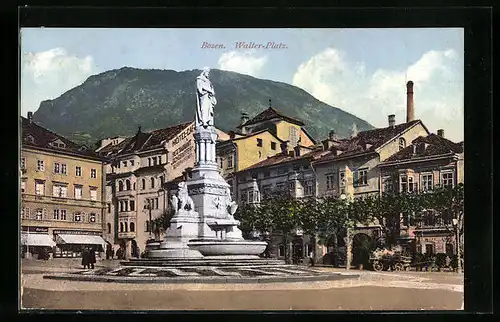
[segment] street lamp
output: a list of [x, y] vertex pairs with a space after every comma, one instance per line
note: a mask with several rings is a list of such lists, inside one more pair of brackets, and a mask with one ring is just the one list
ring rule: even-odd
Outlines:
[[[351, 246], [349, 228], [349, 218], [347, 210], [346, 212], [346, 237], [347, 241], [346, 246], [346, 269], [349, 270], [350, 270], [351, 262]], [[342, 201], [347, 203], [347, 197], [343, 192], [340, 196], [340, 198]]]
[[462, 271], [461, 258], [460, 249], [459, 230], [458, 219], [454, 218], [453, 218], [452, 222], [455, 230], [455, 240], [456, 244], [457, 262], [457, 269], [458, 273], [461, 273]]

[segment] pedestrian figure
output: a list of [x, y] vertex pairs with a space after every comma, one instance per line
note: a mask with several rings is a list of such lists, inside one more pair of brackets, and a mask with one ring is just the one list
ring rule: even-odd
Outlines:
[[111, 258], [113, 261], [115, 254], [115, 252], [113, 248], [111, 246]]
[[314, 256], [313, 252], [310, 252], [309, 255], [309, 262], [310, 266], [314, 266]]
[[89, 258], [90, 268], [93, 269], [94, 269], [94, 265], [96, 262], [95, 250], [92, 248], [90, 248]]
[[86, 247], [84, 247], [82, 251], [82, 264], [84, 269], [89, 268], [89, 253]]
[[107, 245], [106, 248], [106, 260], [109, 260], [110, 258], [110, 256], [111, 250], [109, 245]]

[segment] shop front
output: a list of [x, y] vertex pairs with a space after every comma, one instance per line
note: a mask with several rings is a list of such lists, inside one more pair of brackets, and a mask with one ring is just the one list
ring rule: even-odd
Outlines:
[[82, 250], [86, 247], [93, 249], [98, 257], [104, 251], [106, 244], [105, 240], [102, 237], [102, 233], [97, 231], [82, 231], [60, 230], [54, 230], [54, 234], [56, 243], [54, 257], [61, 257], [66, 258], [77, 257], [81, 257]]
[[53, 249], [56, 245], [51, 235], [48, 234], [48, 227], [40, 227], [22, 226], [21, 229], [21, 256], [24, 258], [47, 259], [52, 255]]

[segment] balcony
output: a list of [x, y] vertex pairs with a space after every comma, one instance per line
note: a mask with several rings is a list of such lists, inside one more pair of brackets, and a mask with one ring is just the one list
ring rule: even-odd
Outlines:
[[136, 232], [119, 232], [118, 234], [118, 238], [121, 239], [131, 239], [136, 237]]

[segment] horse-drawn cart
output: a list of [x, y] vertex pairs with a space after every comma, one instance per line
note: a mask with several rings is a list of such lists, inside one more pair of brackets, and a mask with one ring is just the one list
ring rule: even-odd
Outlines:
[[411, 257], [405, 256], [398, 252], [393, 251], [386, 249], [378, 250], [372, 252], [370, 258], [370, 262], [374, 270], [377, 271], [389, 270], [394, 271], [405, 271], [409, 270], [411, 262]]

